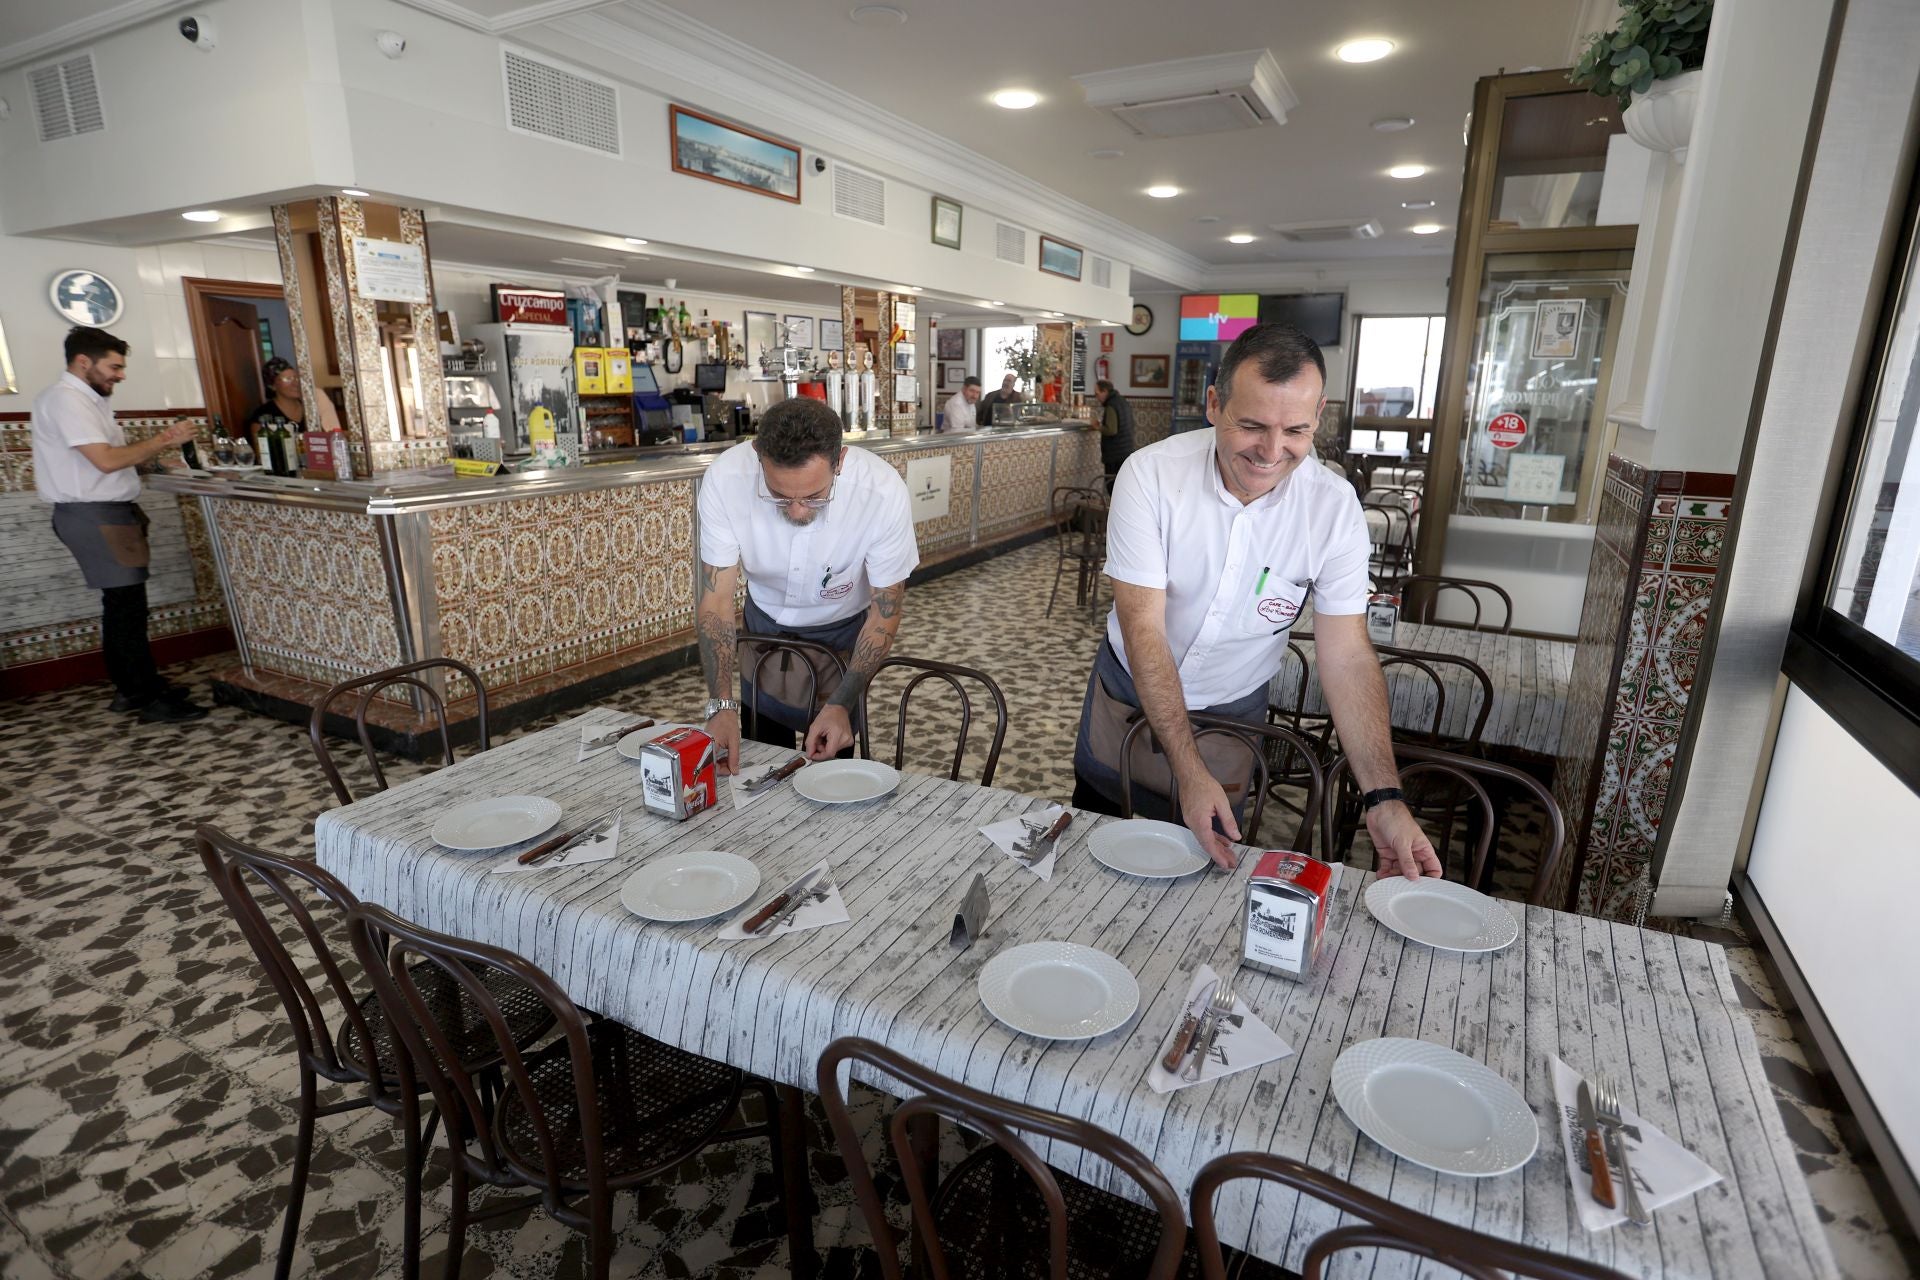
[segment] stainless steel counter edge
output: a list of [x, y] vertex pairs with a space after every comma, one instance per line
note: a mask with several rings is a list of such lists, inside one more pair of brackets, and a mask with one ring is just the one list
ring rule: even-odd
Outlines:
[[[691, 446], [629, 461], [514, 474], [490, 478], [422, 477], [412, 481], [335, 481], [257, 476], [240, 479], [162, 473], [145, 477], [156, 491], [270, 504], [392, 515], [540, 496], [614, 488], [630, 484], [699, 477], [721, 450]], [[920, 435], [873, 440], [849, 439], [849, 443], [879, 455], [973, 446], [982, 451], [996, 441], [1054, 438], [1092, 430], [1091, 424], [1061, 424], [1024, 430]]]

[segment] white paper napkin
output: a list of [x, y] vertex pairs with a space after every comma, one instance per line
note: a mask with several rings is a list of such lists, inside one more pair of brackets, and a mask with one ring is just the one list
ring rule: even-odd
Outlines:
[[769, 898], [758, 897], [723, 927], [717, 935], [720, 940], [741, 940], [750, 937], [761, 940], [815, 928], [845, 923], [850, 920], [850, 914], [844, 902], [837, 880], [829, 875], [829, 861], [822, 860], [809, 870], [821, 871], [823, 878], [817, 881], [799, 908], [780, 924], [759, 934], [747, 935], [743, 925]]
[[619, 738], [600, 747], [590, 749], [587, 745], [590, 741], [608, 733], [624, 724], [629, 724], [649, 718], [608, 708], [597, 708], [586, 714], [592, 718], [591, 722], [581, 724], [579, 728], [579, 744], [576, 762], [582, 762], [617, 749]]
[[[1720, 1180], [1722, 1176], [1621, 1102], [1621, 1113], [1625, 1126], [1619, 1138], [1625, 1144], [1643, 1205], [1650, 1213], [1681, 1198], [1688, 1197]], [[1610, 1210], [1592, 1198], [1585, 1139], [1578, 1117], [1577, 1090], [1582, 1076], [1556, 1056], [1552, 1058], [1554, 1087], [1561, 1117], [1561, 1136], [1573, 1195], [1583, 1225], [1588, 1232], [1606, 1229], [1626, 1221], [1624, 1189], [1619, 1186], [1619, 1169], [1614, 1169], [1618, 1207]]]
[[[1281, 1039], [1241, 1000], [1237, 1000], [1233, 1012], [1226, 1017], [1196, 1080], [1189, 1082], [1165, 1070], [1161, 1063], [1179, 1029], [1178, 1021], [1158, 1046], [1148, 1080], [1150, 1087], [1159, 1094], [1213, 1080], [1280, 1059], [1293, 1053], [1293, 1049]], [[1180, 1002], [1181, 1021], [1196, 995], [1218, 977], [1210, 966], [1203, 965], [1193, 979]]]
[[542, 871], [559, 867], [574, 866], [611, 860], [616, 854], [622, 822], [617, 817], [612, 826], [595, 836], [576, 845], [558, 858], [551, 856], [530, 864], [518, 863], [519, 852], [510, 856], [491, 868], [493, 874]]
[[732, 776], [730, 789], [735, 810], [742, 809], [754, 802], [778, 791], [783, 787], [791, 785], [791, 777], [780, 784], [757, 791], [747, 790], [745, 783], [767, 776], [792, 759], [791, 755], [772, 764], [749, 767]]
[[1030, 813], [1013, 817], [981, 827], [980, 832], [1020, 867], [1031, 872], [1043, 880], [1049, 880], [1061, 846], [1069, 837], [1073, 830], [1072, 825], [1056, 840], [1053, 850], [1040, 860], [1028, 863], [1014, 853], [1014, 842], [1028, 835], [1022, 818], [1031, 818], [1049, 823], [1062, 811], [1063, 806], [1054, 805], [1037, 814]]

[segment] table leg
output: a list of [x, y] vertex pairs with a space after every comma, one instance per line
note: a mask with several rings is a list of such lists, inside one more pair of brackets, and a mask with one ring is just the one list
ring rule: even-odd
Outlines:
[[786, 1213], [791, 1274], [804, 1280], [818, 1274], [819, 1260], [813, 1236], [814, 1199], [808, 1169], [804, 1094], [792, 1086], [775, 1084], [779, 1105], [778, 1123], [781, 1137], [783, 1203]]
[[[907, 1126], [911, 1157], [921, 1169], [929, 1204], [937, 1199], [939, 1180], [939, 1142], [938, 1117], [923, 1113], [910, 1118]], [[916, 1214], [911, 1220], [909, 1253], [915, 1276], [933, 1275], [920, 1222]]]

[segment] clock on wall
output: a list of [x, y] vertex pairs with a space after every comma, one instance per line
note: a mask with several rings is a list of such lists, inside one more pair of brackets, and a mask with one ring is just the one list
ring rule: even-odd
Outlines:
[[123, 297], [117, 287], [104, 275], [84, 269], [65, 269], [54, 275], [49, 287], [49, 298], [54, 309], [72, 324], [103, 327], [119, 320], [123, 310]]
[[1130, 321], [1125, 327], [1128, 332], [1135, 336], [1141, 336], [1148, 332], [1153, 322], [1153, 313], [1149, 307], [1144, 304], [1135, 304], [1132, 311], [1132, 317]]

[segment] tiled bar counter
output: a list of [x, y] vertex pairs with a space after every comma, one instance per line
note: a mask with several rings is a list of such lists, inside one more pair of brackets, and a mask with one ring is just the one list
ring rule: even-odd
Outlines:
[[[488, 684], [490, 720], [503, 725], [583, 702], [639, 676], [691, 643], [697, 547], [695, 496], [713, 450], [671, 452], [627, 461], [493, 478], [351, 482], [153, 478], [152, 485], [196, 498], [206, 526], [237, 645], [237, 659], [214, 682], [219, 698], [290, 719], [304, 719], [326, 685], [419, 658], [450, 657], [472, 666]], [[918, 436], [859, 443], [907, 475], [910, 462], [947, 459], [946, 513], [916, 520], [922, 573], [1044, 530], [1053, 486], [1091, 483], [1100, 473], [1097, 435], [1069, 424], [1003, 434]], [[368, 715], [400, 750], [409, 750], [419, 708], [396, 698]], [[463, 725], [472, 715], [471, 692], [458, 686], [445, 689]]]

